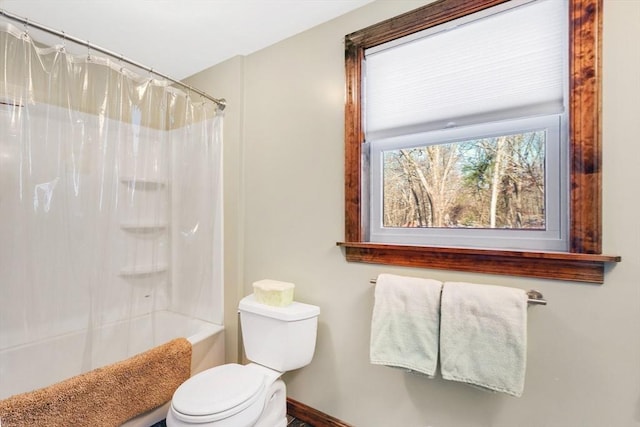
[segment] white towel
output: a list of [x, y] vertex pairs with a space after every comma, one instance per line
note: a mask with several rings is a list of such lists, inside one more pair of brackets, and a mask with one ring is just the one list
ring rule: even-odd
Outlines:
[[440, 299], [442, 283], [434, 280], [399, 276], [382, 273], [377, 279], [375, 290], [375, 301], [372, 318], [370, 349], [370, 363], [407, 369], [433, 377], [437, 366], [438, 354]]
[[526, 366], [527, 328], [527, 296], [524, 291], [512, 288], [465, 283], [445, 282], [442, 294], [440, 345], [441, 370], [443, 378], [467, 383], [494, 391], [502, 392], [519, 398], [523, 392]]

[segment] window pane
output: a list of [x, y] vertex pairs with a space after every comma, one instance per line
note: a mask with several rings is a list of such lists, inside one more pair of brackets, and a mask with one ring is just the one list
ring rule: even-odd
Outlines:
[[487, 138], [466, 140], [453, 143], [428, 145], [383, 151], [383, 227], [408, 228], [439, 228], [545, 230], [545, 152], [546, 130], [510, 134]]

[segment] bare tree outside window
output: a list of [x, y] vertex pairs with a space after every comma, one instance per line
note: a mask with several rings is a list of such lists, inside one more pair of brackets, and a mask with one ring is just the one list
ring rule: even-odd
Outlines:
[[545, 192], [544, 171], [546, 133], [542, 130], [451, 143], [383, 151], [383, 226], [404, 228], [419, 227], [448, 228], [488, 228], [545, 230]]

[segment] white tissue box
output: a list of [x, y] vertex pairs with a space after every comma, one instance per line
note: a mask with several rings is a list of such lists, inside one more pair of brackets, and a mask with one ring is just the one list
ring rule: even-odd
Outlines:
[[275, 280], [265, 279], [253, 283], [254, 294], [257, 301], [263, 304], [281, 307], [291, 304], [293, 300], [295, 285], [292, 283], [279, 281]]

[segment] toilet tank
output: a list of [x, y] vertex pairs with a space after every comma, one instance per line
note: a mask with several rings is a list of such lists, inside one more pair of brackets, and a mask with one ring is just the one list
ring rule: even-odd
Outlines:
[[252, 294], [240, 300], [239, 307], [243, 342], [246, 355], [249, 360], [260, 365], [282, 372], [293, 370], [307, 365], [311, 362], [315, 350], [317, 327], [317, 321], [320, 311], [319, 307], [294, 301], [289, 305], [282, 307], [269, 306], [256, 301]]

